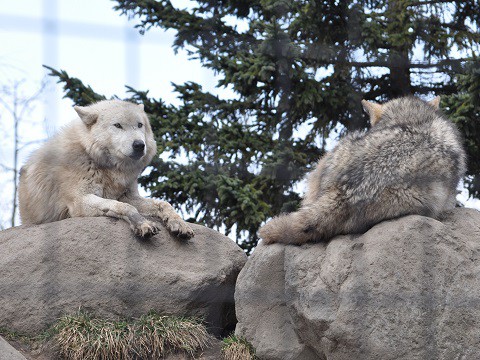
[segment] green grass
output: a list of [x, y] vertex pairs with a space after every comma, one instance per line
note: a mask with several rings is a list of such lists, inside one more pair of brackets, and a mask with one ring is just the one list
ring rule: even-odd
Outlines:
[[258, 359], [255, 353], [255, 350], [251, 344], [245, 339], [234, 335], [231, 335], [223, 340], [222, 350], [223, 360], [256, 360]]
[[7, 340], [13, 340], [18, 341], [24, 343], [30, 343], [34, 341], [34, 338], [17, 332], [11, 331], [3, 327], [0, 327], [0, 335], [6, 339]]
[[138, 319], [114, 321], [96, 318], [85, 312], [81, 311], [73, 315], [62, 317], [54, 327], [54, 342], [58, 348], [59, 355], [63, 358], [68, 360], [93, 359], [97, 360], [116, 359], [120, 360], [135, 359], [158, 359], [172, 352], [183, 352], [193, 356], [197, 351], [205, 349], [210, 343], [211, 337], [207, 332], [205, 327], [199, 319], [162, 316], [152, 312]]

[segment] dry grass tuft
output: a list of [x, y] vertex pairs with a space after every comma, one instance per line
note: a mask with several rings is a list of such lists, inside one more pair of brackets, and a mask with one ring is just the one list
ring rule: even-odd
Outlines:
[[253, 347], [246, 339], [237, 337], [236, 338], [235, 334], [223, 339], [222, 354], [224, 360], [254, 360], [258, 359], [255, 354], [255, 350]]
[[113, 321], [95, 318], [81, 311], [74, 315], [62, 317], [55, 326], [55, 341], [59, 349], [60, 357], [70, 360], [91, 359], [99, 360], [114, 359], [122, 360], [133, 359], [158, 359], [171, 352], [184, 352], [192, 356], [198, 351], [206, 348], [210, 343], [211, 337], [207, 332], [205, 326], [197, 319], [162, 316], [152, 312], [136, 320], [128, 321]]
[[18, 332], [8, 330], [7, 328], [1, 327], [0, 328], [0, 336], [2, 336], [7, 340], [20, 341], [18, 342], [25, 343], [30, 343], [34, 341], [35, 340], [33, 337], [18, 333]]

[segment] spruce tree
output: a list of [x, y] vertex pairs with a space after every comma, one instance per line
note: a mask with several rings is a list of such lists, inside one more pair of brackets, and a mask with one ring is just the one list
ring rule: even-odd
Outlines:
[[465, 185], [472, 197], [480, 198], [480, 61], [475, 61], [467, 64], [464, 71], [455, 78], [458, 84], [459, 92], [445, 97], [442, 104], [446, 112], [454, 121], [464, 136], [468, 160], [468, 164], [467, 175], [464, 180]]
[[[232, 88], [237, 96], [230, 99], [219, 98], [203, 90], [200, 85], [192, 82], [173, 85], [183, 103], [176, 107], [148, 96], [148, 92], [129, 88], [132, 101], [143, 102], [152, 122], [160, 151], [171, 154], [168, 160], [155, 159], [150, 173], [140, 181], [153, 195], [167, 200], [192, 214], [192, 220], [216, 228], [224, 227], [227, 233], [235, 228], [237, 241], [248, 253], [256, 246], [258, 239], [256, 233], [262, 223], [276, 214], [295, 210], [300, 199], [296, 186], [324, 151], [328, 136], [342, 136], [346, 131], [368, 127], [367, 118], [362, 112], [360, 102], [362, 98], [381, 101], [408, 94], [423, 96], [450, 95], [458, 92], [455, 77], [467, 59], [477, 57], [479, 42], [480, 4], [476, 1], [429, 1], [415, 0], [374, 1], [226, 0], [197, 0], [191, 9], [176, 9], [169, 0], [117, 0], [115, 9], [123, 14], [137, 19], [139, 32], [145, 32], [154, 27], [176, 30], [174, 49], [186, 51], [219, 76], [218, 87]], [[77, 80], [52, 69], [52, 73], [64, 82], [68, 97], [81, 105], [102, 97]], [[247, 24], [246, 30], [240, 31], [239, 23]], [[177, 161], [180, 156], [188, 158], [187, 163]], [[472, 177], [479, 176], [477, 167]]]

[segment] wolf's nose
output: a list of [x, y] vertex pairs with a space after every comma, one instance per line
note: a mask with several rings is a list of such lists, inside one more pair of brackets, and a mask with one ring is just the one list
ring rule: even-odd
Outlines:
[[145, 143], [143, 141], [139, 140], [134, 140], [132, 146], [135, 152], [143, 151], [145, 147]]

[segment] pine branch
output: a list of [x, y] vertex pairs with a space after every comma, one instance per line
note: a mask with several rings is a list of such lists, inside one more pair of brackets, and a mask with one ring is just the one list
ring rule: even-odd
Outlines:
[[73, 101], [75, 105], [86, 106], [92, 103], [106, 99], [106, 97], [102, 95], [97, 94], [90, 86], [85, 86], [82, 81], [77, 78], [73, 78], [68, 75], [66, 71], [63, 70], [59, 71], [45, 65], [42, 66], [50, 71], [49, 75], [57, 77], [58, 79], [57, 83], [64, 83], [63, 88], [65, 92], [64, 98], [69, 98]]
[[[461, 58], [459, 59], [445, 59], [434, 63], [426, 62], [411, 62], [408, 64], [408, 68], [415, 69], [420, 69], [437, 68], [454, 65], [457, 66], [469, 61], [471, 61], [471, 58]], [[376, 67], [383, 67], [390, 68], [395, 65], [388, 61], [384, 60], [382, 61], [367, 61], [363, 62], [359, 61], [346, 61], [342, 63], [353, 67], [365, 68]]]

